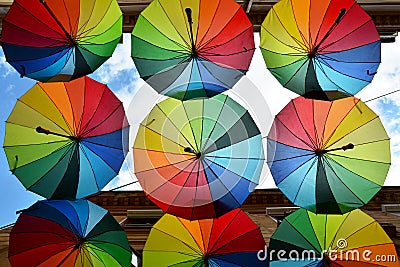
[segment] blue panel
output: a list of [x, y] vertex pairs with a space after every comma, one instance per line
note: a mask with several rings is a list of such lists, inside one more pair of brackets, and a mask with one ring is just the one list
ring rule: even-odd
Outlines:
[[102, 188], [110, 182], [117, 174], [105, 161], [86, 147], [82, 145], [82, 149], [84, 150], [85, 155], [89, 160], [90, 162], [96, 177], [97, 184], [100, 189]]
[[[316, 156], [316, 154], [311, 151], [296, 148], [278, 143], [272, 140], [268, 140], [268, 164], [270, 167], [271, 173], [277, 185], [289, 175], [299, 167]], [[271, 147], [275, 147], [275, 154]], [[270, 160], [273, 159], [273, 161]]]
[[84, 197], [98, 192], [102, 189], [97, 185], [95, 173], [93, 169], [94, 168], [91, 164], [89, 160], [86, 156], [86, 152], [80, 146], [79, 159], [79, 175], [80, 177], [76, 194], [77, 198]]
[[129, 147], [129, 127], [116, 131], [107, 134], [86, 138], [85, 137], [84, 141], [93, 143], [122, 150], [127, 151], [128, 151]]
[[[80, 236], [83, 236], [83, 233], [80, 222], [80, 219], [75, 208], [73, 207], [76, 205], [80, 205], [77, 203], [84, 204], [82, 203], [86, 201], [80, 200], [76, 201], [58, 200], [53, 200], [49, 201], [46, 201], [46, 204], [53, 207], [61, 212], [67, 218], [69, 222], [66, 221], [61, 224], [67, 229], [71, 229], [70, 225], [74, 225], [73, 226], [78, 232]], [[49, 215], [49, 218], [51, 218], [51, 215]]]
[[[259, 260], [257, 256], [257, 252], [242, 252], [240, 253], [235, 253], [223, 254], [213, 255], [212, 259], [216, 262], [222, 266], [243, 266], [260, 267], [264, 267], [268, 265], [268, 262]], [[231, 265], [228, 264], [231, 263]]]
[[210, 73], [208, 69], [206, 68], [206, 64], [211, 64], [207, 61], [202, 60], [198, 60], [198, 65], [200, 74], [203, 82], [208, 84], [207, 85], [207, 89], [211, 91], [220, 92], [218, 93], [228, 90], [226, 89], [230, 89], [224, 82], [219, 80], [214, 77], [213, 73]]
[[96, 205], [89, 201], [87, 201], [88, 211], [88, 217], [84, 230], [84, 236], [87, 236], [93, 229], [102, 219], [107, 213], [108, 211]]
[[88, 148], [93, 152], [96, 154], [104, 161], [117, 173], [118, 173], [125, 158], [125, 154], [122, 150], [104, 146], [88, 142], [86, 140], [82, 140], [82, 145], [87, 147]]

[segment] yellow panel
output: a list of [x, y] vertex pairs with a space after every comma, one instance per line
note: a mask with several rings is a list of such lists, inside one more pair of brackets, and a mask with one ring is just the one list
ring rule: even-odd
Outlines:
[[[204, 255], [207, 252], [206, 249], [203, 237], [202, 229], [200, 227], [200, 222], [199, 220], [191, 221], [183, 219], [179, 219], [182, 224], [190, 233], [196, 242], [197, 245], [201, 250]], [[203, 221], [208, 221], [212, 222], [212, 219], [207, 219], [209, 220], [200, 220]]]
[[[58, 133], [69, 134], [70, 132], [69, 128], [61, 113], [60, 112], [49, 97], [47, 95], [41, 88], [38, 84], [34, 85], [27, 93], [22, 96], [19, 100], [27, 105], [39, 113], [44, 117], [52, 121], [59, 126], [63, 131]], [[20, 110], [13, 109], [18, 113], [18, 116], [21, 116], [23, 113], [23, 117], [26, 117], [26, 120], [33, 120], [31, 116], [27, 116], [29, 113], [25, 113]], [[30, 123], [25, 125], [34, 125], [34, 121]], [[35, 128], [39, 126], [38, 124]], [[36, 112], [31, 112], [32, 113]]]
[[138, 130], [138, 133], [134, 144], [134, 148], [138, 148], [159, 151], [163, 151], [173, 153], [184, 154], [184, 147], [168, 139], [163, 137], [159, 134], [141, 125]]
[[[337, 128], [329, 140], [325, 143], [325, 148], [329, 148], [333, 144], [339, 140], [356, 129], [369, 122], [378, 116], [372, 111], [372, 110], [363, 103], [359, 101], [343, 120]], [[334, 112], [333, 110], [330, 112]]]
[[309, 15], [310, 7], [310, 0], [293, 0], [291, 1], [293, 8], [293, 10], [296, 22], [298, 29], [301, 33], [304, 42], [309, 48], [311, 51], [311, 42], [309, 32], [309, 21], [310, 13]]

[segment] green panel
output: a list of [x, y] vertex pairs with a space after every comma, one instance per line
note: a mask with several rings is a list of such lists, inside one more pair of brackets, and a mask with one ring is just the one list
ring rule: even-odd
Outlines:
[[[132, 33], [132, 52], [134, 51], [135, 45], [135, 40], [140, 38], [143, 42], [143, 46], [146, 42], [148, 44], [152, 44], [157, 47], [161, 50], [162, 49], [173, 51], [178, 51], [181, 53], [189, 54], [192, 52], [187, 50], [187, 49], [184, 45], [180, 44], [175, 41], [170, 39], [166, 36], [157, 28], [150, 23], [143, 16], [139, 16], [138, 20], [134, 29]], [[139, 45], [137, 54], [143, 57], [142, 51], [142, 47]], [[152, 58], [158, 55], [148, 55]]]
[[[131, 44], [131, 56], [136, 59], [137, 58], [147, 59], [160, 61], [160, 65], [163, 60], [172, 59], [176, 60], [176, 64], [182, 61], [190, 58], [190, 54], [184, 52], [168, 49], [161, 48], [152, 43], [147, 42], [143, 40], [133, 36]], [[165, 66], [172, 67], [172, 62]], [[162, 70], [167, 68], [166, 67], [162, 68], [158, 68]], [[152, 61], [155, 62], [157, 61]]]
[[293, 75], [308, 59], [307, 55], [285, 55], [277, 53], [272, 52], [264, 49], [261, 49], [261, 51], [267, 67], [270, 69], [276, 69], [280, 68], [280, 69], [284, 68], [286, 69], [280, 71], [283, 73], [284, 71], [288, 72], [286, 76], [281, 78], [281, 80], [287, 82]]
[[347, 158], [338, 156], [330, 155], [326, 156], [330, 158], [341, 165], [344, 168], [362, 177], [371, 182], [381, 186], [383, 185], [390, 167], [390, 163], [384, 163], [373, 161], [364, 160], [353, 158]]
[[143, 120], [142, 125], [146, 125], [146, 128], [150, 129], [160, 134], [164, 137], [175, 142], [179, 142], [180, 145], [184, 147], [190, 147], [190, 143], [185, 139], [181, 132], [169, 117], [168, 118], [162, 109], [157, 104], [151, 111], [147, 117]]
[[19, 168], [15, 169], [15, 174], [25, 187], [28, 188], [35, 183], [55, 166], [64, 156], [69, 155], [72, 151], [73, 145], [65, 147], [64, 148], [56, 151], [48, 156]]
[[315, 214], [309, 211], [306, 211], [307, 213], [316, 237], [317, 237], [318, 241], [319, 244], [322, 249], [326, 249], [325, 245], [326, 237], [325, 238], [326, 215], [322, 214]]
[[337, 236], [339, 228], [340, 228], [346, 219], [348, 215], [348, 212], [347, 214], [341, 215], [326, 215], [326, 227], [324, 228], [326, 233], [325, 232], [326, 238], [325, 249], [327, 249], [330, 247], [334, 246], [333, 241]]
[[202, 131], [203, 115], [202, 117], [203, 111], [203, 105], [204, 101], [200, 100], [192, 100], [194, 101], [189, 101], [183, 102], [183, 105], [190, 123], [190, 126], [193, 132], [195, 139], [196, 143], [197, 151], [199, 151], [201, 146]]
[[[165, 100], [158, 104], [159, 107], [176, 127], [181, 133], [179, 136], [179, 140], [175, 140], [181, 144], [187, 142], [194, 148], [196, 147], [196, 143], [195, 139], [194, 134], [189, 124], [189, 120], [183, 105], [181, 101], [177, 100], [173, 100], [170, 98]], [[165, 131], [165, 129], [162, 130]]]
[[321, 252], [322, 250], [310, 221], [307, 211], [305, 209], [301, 209], [287, 217], [286, 218], [289, 223], [296, 229], [297, 229], [300, 234], [313, 246], [315, 251]]
[[[171, 18], [167, 16], [162, 7], [159, 1], [153, 1], [147, 7], [141, 14], [143, 16], [153, 25], [158, 29], [165, 35], [170, 39], [180, 44], [190, 48], [190, 42], [184, 40], [184, 39], [180, 34], [177, 29], [171, 22]], [[186, 28], [185, 30], [186, 34], [185, 39], [189, 41]], [[178, 4], [178, 1], [172, 1], [171, 4]], [[175, 10], [175, 14], [177, 10], [181, 11], [180, 8]], [[185, 25], [185, 23], [182, 24]]]
[[155, 266], [153, 267], [160, 266], [187, 266], [178, 264], [183, 262], [189, 266], [195, 266], [198, 261], [202, 261], [202, 256], [196, 255], [188, 255], [183, 253], [179, 251], [163, 252], [165, 251], [155, 251], [143, 250], [143, 266]]
[[[91, 252], [91, 253], [96, 255], [103, 262], [105, 267], [112, 266], [121, 266], [130, 267], [131, 258], [133, 253], [124, 249], [119, 246], [107, 243], [94, 243], [92, 242], [87, 244], [88, 248]], [[91, 257], [95, 257], [94, 255]]]
[[225, 95], [218, 95], [214, 97], [207, 100], [204, 100], [203, 122], [202, 143], [202, 150], [204, 150], [204, 146], [211, 133], [214, 129], [216, 127], [218, 127], [217, 122], [218, 119], [223, 108], [224, 108], [224, 104], [228, 97]]
[[[335, 163], [328, 159], [324, 161], [324, 166], [328, 181], [330, 189], [334, 197], [336, 202], [341, 205], [340, 206], [341, 213], [346, 213], [365, 204], [347, 185], [339, 178], [337, 173], [333, 170], [331, 166]], [[359, 177], [355, 176], [355, 177], [350, 173], [345, 176], [353, 180], [359, 180]]]
[[[381, 186], [366, 179], [356, 174], [345, 168], [336, 162], [333, 156], [333, 160], [329, 160], [330, 165], [332, 169], [335, 173], [348, 188], [361, 200], [366, 203], [380, 190]], [[342, 193], [339, 190], [337, 193], [338, 194]]]
[[296, 229], [290, 224], [285, 220], [284, 220], [276, 230], [274, 234], [273, 234], [271, 238], [277, 240], [283, 241], [304, 249], [307, 250], [315, 251], [315, 249], [311, 243]]
[[100, 57], [107, 57], [105, 58], [111, 57], [120, 40], [120, 36], [115, 39], [107, 40], [108, 41], [104, 44], [102, 43], [98, 40], [91, 40], [90, 39], [91, 43], [79, 44], [78, 48], [81, 48], [81, 54], [82, 52], [85, 57], [86, 60], [90, 62], [90, 57], [89, 59], [84, 50], [83, 52], [82, 49], [84, 49], [90, 52], [95, 55], [99, 56]]

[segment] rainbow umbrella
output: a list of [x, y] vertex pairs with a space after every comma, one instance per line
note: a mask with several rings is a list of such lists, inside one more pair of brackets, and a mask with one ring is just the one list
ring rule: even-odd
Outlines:
[[143, 250], [143, 267], [164, 266], [191, 266], [196, 267], [207, 266], [207, 267], [266, 266], [266, 262], [258, 259], [257, 254], [259, 250], [265, 250], [265, 242], [259, 228], [241, 209], [236, 209], [217, 219], [208, 219], [191, 221], [183, 219], [167, 214], [162, 217], [153, 227]]
[[45, 0], [15, 0], [3, 21], [2, 28], [1, 43], [7, 60], [20, 74], [42, 82], [55, 81], [67, 81], [90, 74], [111, 56], [122, 35], [122, 13], [116, 0], [77, 0], [71, 1], [53, 0], [49, 1]]
[[10, 169], [27, 189], [47, 198], [75, 199], [90, 195], [99, 191], [118, 174], [128, 149], [128, 126], [122, 102], [103, 84], [86, 77], [81, 78], [67, 83], [38, 83], [34, 86], [18, 100], [6, 123], [6, 130], [4, 142], [4, 148]]
[[390, 143], [389, 138], [378, 116], [363, 102], [353, 97], [332, 101], [313, 100], [299, 97], [290, 102], [276, 117], [268, 137], [268, 162], [271, 172], [276, 184], [281, 190], [294, 204], [317, 213], [345, 213], [365, 204], [379, 191], [385, 180], [390, 166]]
[[395, 247], [393, 243], [379, 224], [372, 218], [358, 209], [343, 215], [329, 215], [323, 214], [317, 215], [309, 211], [300, 209], [285, 218], [272, 236], [269, 244], [270, 260], [270, 266], [288, 266], [292, 267], [303, 266], [338, 267], [371, 266], [400, 266]]
[[303, 1], [287, 0], [282, 0], [272, 7], [262, 25], [260, 46], [267, 68], [284, 87], [300, 95], [310, 98], [324, 100], [333, 100], [354, 95], [371, 82], [377, 70], [381, 60], [380, 50], [381, 46], [380, 37], [372, 20], [366, 12], [353, 0], [307, 0]]
[[249, 112], [226, 95], [219, 95], [209, 99], [194, 100], [185, 102], [171, 98], [158, 103], [140, 125], [133, 148], [134, 164], [135, 173], [147, 196], [156, 204], [166, 212], [187, 219], [198, 219], [218, 217], [233, 209], [240, 207], [245, 200], [258, 184], [264, 161], [263, 146], [260, 133]]
[[10, 234], [9, 249], [9, 260], [12, 266], [18, 267], [23, 266], [29, 267], [46, 266], [71, 267], [75, 266], [90, 267], [130, 266], [131, 257], [132, 253], [125, 232], [108, 211], [86, 200], [76, 200], [72, 201], [62, 200], [47, 200], [38, 202], [23, 212], [18, 219]]
[[245, 74], [249, 67], [255, 48], [253, 37], [253, 27], [246, 14], [239, 4], [232, 0], [218, 0], [214, 1], [200, 0], [189, 1], [183, 0], [154, 0], [139, 16], [132, 33], [132, 48], [131, 55], [141, 77], [159, 93], [182, 100], [211, 97], [233, 87], [240, 78]]

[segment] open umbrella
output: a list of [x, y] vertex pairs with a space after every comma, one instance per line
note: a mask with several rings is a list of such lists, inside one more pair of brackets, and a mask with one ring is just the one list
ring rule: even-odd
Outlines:
[[400, 266], [396, 253], [395, 247], [393, 243], [379, 224], [372, 218], [360, 210], [355, 210], [349, 213], [342, 215], [317, 215], [303, 209], [300, 209], [285, 218], [272, 236], [269, 244], [270, 260], [270, 266], [311, 266], [332, 267], [341, 266], [346, 267], [363, 266], [367, 267], [378, 266]]
[[272, 7], [262, 25], [260, 46], [266, 65], [270, 71], [284, 87], [305, 97], [324, 100], [332, 100], [354, 95], [371, 82], [377, 70], [381, 60], [380, 51], [381, 44], [379, 35], [373, 21], [365, 11], [353, 0], [308, 0], [302, 1], [282, 0]]
[[225, 95], [219, 95], [209, 99], [194, 100], [185, 102], [171, 98], [158, 103], [140, 125], [133, 148], [135, 174], [148, 197], [161, 208], [168, 213], [188, 219], [197, 219], [218, 217], [235, 208], [239, 207], [258, 184], [261, 171], [265, 160], [260, 132], [247, 110]]
[[313, 100], [299, 97], [290, 102], [276, 117], [268, 137], [268, 162], [271, 172], [276, 184], [289, 199], [297, 205], [317, 213], [344, 213], [364, 205], [379, 191], [385, 180], [390, 166], [390, 143], [389, 138], [378, 116], [363, 102], [353, 97], [332, 101]]
[[155, 0], [140, 14], [132, 33], [132, 48], [131, 55], [141, 77], [159, 93], [182, 100], [211, 97], [231, 88], [245, 73], [248, 69], [254, 52], [253, 28], [244, 11], [239, 4], [232, 0], [219, 0], [215, 1], [197, 0], [192, 1], [182, 0]]
[[38, 83], [34, 86], [18, 100], [6, 123], [6, 132], [4, 142], [4, 148], [10, 169], [27, 189], [48, 198], [74, 199], [90, 195], [99, 191], [116, 176], [124, 160], [128, 147], [128, 126], [122, 102], [104, 85], [87, 77], [83, 77], [71, 82], [65, 83]]
[[257, 255], [258, 251], [265, 249], [265, 242], [258, 226], [240, 209], [236, 209], [219, 218], [190, 221], [167, 214], [162, 217], [153, 227], [143, 250], [143, 266], [146, 267], [158, 266], [162, 267], [167, 266], [188, 266], [199, 267], [203, 266], [212, 267], [259, 266], [266, 266], [266, 262], [258, 259]]
[[53, 266], [66, 267], [70, 266], [95, 267], [123, 266], [130, 267], [132, 253], [125, 232], [108, 211], [86, 200], [76, 200], [72, 201], [62, 200], [47, 200], [38, 202], [23, 212], [18, 219], [10, 234], [9, 249], [9, 260], [12, 266], [18, 267], [23, 266]]
[[7, 60], [20, 74], [43, 82], [54, 81], [68, 81], [91, 73], [111, 56], [122, 35], [122, 14], [116, 0], [79, 0], [71, 1], [53, 0], [49, 1], [45, 0], [15, 0], [3, 21], [2, 28], [1, 43]]

